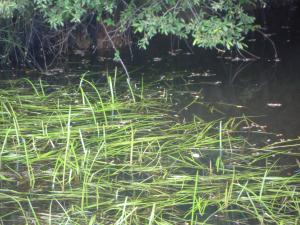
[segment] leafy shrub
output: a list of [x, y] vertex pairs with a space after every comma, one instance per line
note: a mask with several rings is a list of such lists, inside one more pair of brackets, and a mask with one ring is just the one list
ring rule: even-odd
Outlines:
[[1, 1], [0, 6], [1, 18], [7, 18], [12, 17], [16, 11], [34, 11], [40, 13], [43, 17], [53, 28], [57, 29], [62, 26], [67, 22], [80, 23], [83, 18], [88, 14], [95, 13], [99, 22], [117, 26], [120, 29], [125, 30], [130, 27], [137, 33], [141, 33], [142, 37], [138, 44], [145, 49], [151, 38], [158, 34], [171, 34], [176, 35], [181, 38], [193, 37], [194, 45], [211, 48], [219, 45], [224, 46], [228, 49], [235, 45], [242, 48], [243, 35], [253, 28], [254, 18], [245, 13], [244, 6], [252, 3], [252, 0], [218, 0], [214, 1], [208, 0], [170, 0], [156, 1], [134, 0], [130, 1], [104, 0], [34, 0], [33, 2], [25, 0], [14, 0], [10, 1]]

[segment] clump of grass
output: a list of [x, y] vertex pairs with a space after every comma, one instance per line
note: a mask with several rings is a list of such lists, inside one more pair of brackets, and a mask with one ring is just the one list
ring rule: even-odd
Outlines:
[[[196, 116], [192, 122], [183, 123], [171, 116], [171, 107], [164, 97], [143, 86], [142, 91], [134, 90], [131, 84], [123, 91], [116, 86], [116, 82], [108, 77], [108, 84], [100, 86], [82, 78], [77, 86], [67, 87], [48, 85], [41, 81], [37, 83], [26, 80], [19, 80], [0, 90], [0, 221], [4, 224], [189, 224], [247, 224], [251, 223], [272, 224], [298, 224], [300, 215], [300, 175], [296, 172], [288, 176], [283, 173], [288, 169], [295, 170], [299, 167], [294, 159], [300, 156], [298, 140], [282, 143], [274, 143], [268, 146], [257, 148], [239, 134], [239, 125], [249, 122], [245, 118], [241, 118], [204, 122]], [[277, 159], [290, 156], [289, 164], [281, 165]]]

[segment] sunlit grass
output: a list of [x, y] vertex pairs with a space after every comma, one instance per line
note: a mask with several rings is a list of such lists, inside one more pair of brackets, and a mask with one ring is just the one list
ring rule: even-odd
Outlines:
[[[239, 131], [239, 127], [248, 123], [247, 118], [236, 118], [206, 122], [195, 116], [193, 121], [184, 123], [171, 116], [171, 106], [167, 100], [154, 91], [143, 86], [140, 90], [133, 87], [129, 81], [125, 83], [127, 88], [118, 88], [114, 79], [108, 77], [108, 84], [98, 86], [83, 77], [77, 86], [67, 87], [48, 85], [41, 81], [18, 80], [7, 85], [0, 90], [0, 218], [1, 224], [202, 224], [298, 224], [300, 215], [300, 178], [296, 158], [300, 156], [298, 139], [283, 143], [273, 143], [267, 146], [257, 147], [249, 142]], [[289, 158], [283, 165], [279, 160], [283, 158]], [[293, 171], [288, 176], [286, 171]]]

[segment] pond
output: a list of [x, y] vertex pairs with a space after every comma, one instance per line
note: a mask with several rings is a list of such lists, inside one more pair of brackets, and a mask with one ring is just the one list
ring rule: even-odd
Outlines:
[[[261, 16], [267, 36], [254, 35], [248, 38], [249, 52], [233, 52], [228, 53], [191, 49], [184, 43], [174, 40], [160, 38], [154, 41], [147, 52], [134, 49], [133, 59], [130, 55], [123, 57], [132, 78], [128, 80], [121, 69], [112, 60], [103, 56], [71, 56], [64, 66], [41, 73], [29, 70], [15, 71], [1, 71], [0, 96], [0, 223], [5, 224], [299, 224], [300, 212], [300, 140], [300, 103], [300, 27], [291, 21], [297, 21], [297, 9], [281, 10], [270, 13], [274, 18]], [[276, 50], [274, 49], [269, 37], [275, 42]], [[253, 61], [253, 54], [260, 58]]]
[[[247, 114], [249, 116], [259, 116], [256, 120], [268, 126], [272, 131], [280, 133], [287, 137], [295, 137], [299, 136], [300, 130], [300, 120], [298, 116], [300, 112], [300, 104], [298, 104], [300, 95], [300, 82], [299, 78], [300, 70], [300, 27], [298, 21], [300, 21], [299, 13], [299, 9], [273, 9], [272, 13], [269, 13], [265, 21], [260, 23], [266, 26], [265, 32], [274, 42], [279, 59], [277, 62], [274, 50], [271, 42], [258, 35], [249, 38], [248, 43], [249, 47], [248, 51], [260, 57], [259, 60], [251, 61], [243, 60], [241, 55], [236, 52], [222, 55], [221, 53], [196, 50], [195, 54], [187, 54], [190, 50], [185, 48], [183, 52], [179, 51], [177, 55], [169, 56], [168, 52], [170, 41], [164, 45], [157, 43], [145, 57], [138, 57], [134, 63], [139, 63], [141, 70], [148, 77], [152, 75], [154, 80], [159, 79], [164, 81], [175, 90], [181, 89], [187, 91], [201, 91], [206, 101], [210, 103], [236, 105], [244, 106], [240, 112]], [[175, 44], [174, 48], [185, 47], [184, 42], [179, 46]], [[155, 62], [155, 57], [162, 57], [161, 61]], [[195, 107], [191, 113], [197, 113], [199, 109]], [[242, 53], [247, 57], [252, 58], [248, 53]], [[142, 67], [148, 61], [148, 66]], [[228, 111], [233, 114], [232, 108]]]

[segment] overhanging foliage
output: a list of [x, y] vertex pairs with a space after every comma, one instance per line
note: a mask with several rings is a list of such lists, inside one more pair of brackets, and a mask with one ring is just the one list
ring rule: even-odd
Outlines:
[[150, 39], [157, 34], [171, 34], [176, 35], [181, 38], [187, 38], [192, 35], [194, 45], [211, 48], [219, 45], [224, 46], [228, 49], [235, 45], [242, 48], [243, 35], [253, 28], [254, 18], [245, 13], [244, 7], [249, 4], [253, 4], [252, 0], [218, 0], [214, 1], [208, 0], [166, 0], [156, 1], [134, 0], [130, 1], [108, 0], [37, 0], [33, 1], [21, 0], [15, 0], [11, 1], [1, 1], [0, 6], [1, 18], [11, 18], [25, 11], [33, 13], [40, 13], [43, 17], [52, 27], [57, 29], [62, 26], [67, 22], [80, 23], [84, 16], [93, 13], [97, 15], [98, 20], [107, 24], [116, 26], [122, 30], [133, 28], [134, 33], [140, 33], [143, 35], [138, 44], [145, 49], [148, 44]]

